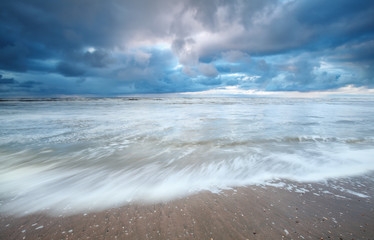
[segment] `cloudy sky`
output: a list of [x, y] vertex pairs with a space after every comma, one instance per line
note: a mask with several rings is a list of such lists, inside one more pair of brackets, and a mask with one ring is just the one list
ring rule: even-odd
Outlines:
[[304, 92], [333, 91], [337, 89], [374, 89], [374, 2], [362, 0], [250, 0], [246, 1], [226, 0], [188, 0], [184, 1], [170, 0], [130, 0], [126, 1], [72, 0], [58, 1], [32, 0], [0, 1], [0, 97], [25, 96], [63, 96], [67, 95], [98, 96], [119, 96], [129, 94], [203, 92], [214, 90], [277, 92]]

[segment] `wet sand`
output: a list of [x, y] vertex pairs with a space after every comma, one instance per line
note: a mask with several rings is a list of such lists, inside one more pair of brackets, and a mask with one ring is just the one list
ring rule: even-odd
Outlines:
[[209, 239], [338, 239], [374, 239], [374, 184], [371, 178], [358, 178], [336, 183], [322, 183], [304, 184], [287, 181], [283, 187], [265, 186], [250, 186], [225, 190], [220, 193], [203, 192], [184, 198], [165, 203], [151, 204], [132, 204], [99, 212], [85, 213], [69, 216], [50, 216], [46, 213], [42, 213], [19, 217], [1, 215], [0, 220], [0, 239]]

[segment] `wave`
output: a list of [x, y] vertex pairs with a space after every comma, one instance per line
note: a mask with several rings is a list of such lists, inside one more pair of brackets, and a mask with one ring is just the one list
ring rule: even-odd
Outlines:
[[137, 98], [65, 101], [25, 102], [1, 103], [0, 120], [0, 212], [22, 215], [39, 211], [47, 210], [55, 214], [94, 211], [135, 201], [146, 202], [165, 201], [206, 190], [215, 192], [229, 187], [263, 183], [282, 178], [298, 181], [322, 181], [332, 178], [340, 178], [363, 174], [374, 169], [374, 130], [372, 125], [374, 114], [372, 105], [362, 101], [293, 99], [238, 99], [162, 98], [162, 100]]
[[221, 151], [214, 148], [208, 149], [201, 147], [192, 149], [183, 145], [183, 151], [169, 148], [155, 150], [153, 145], [140, 145], [139, 152], [118, 151], [114, 152], [99, 152], [81, 151], [66, 154], [46, 149], [38, 155], [29, 151], [6, 156], [8, 160], [12, 160], [12, 164], [2, 164], [3, 168], [0, 172], [0, 195], [3, 200], [0, 208], [0, 212], [23, 215], [47, 210], [53, 214], [70, 214], [79, 212], [94, 211], [133, 202], [145, 202], [149, 203], [169, 200], [185, 196], [204, 190], [215, 192], [229, 187], [256, 184], [263, 184], [276, 179], [289, 179], [301, 182], [322, 181], [327, 179], [358, 175], [374, 169], [374, 149], [353, 149], [347, 146], [340, 146], [334, 149], [329, 146], [322, 146], [318, 148], [290, 149], [282, 150], [278, 148], [272, 149], [260, 149], [255, 147], [249, 151], [241, 151], [231, 147]]
[[[360, 143], [369, 144], [374, 143], [374, 138], [343, 138], [331, 137], [309, 136], [301, 136], [297, 137], [293, 136], [287, 136], [289, 137], [275, 138], [261, 138], [238, 141], [233, 141], [230, 139], [221, 139], [194, 141], [177, 141], [169, 143], [173, 144], [178, 147], [193, 146], [197, 146], [212, 145], [224, 147], [241, 146], [249, 146], [261, 144], [280, 143], [336, 143], [355, 144]], [[159, 142], [161, 139], [153, 139], [154, 142]]]

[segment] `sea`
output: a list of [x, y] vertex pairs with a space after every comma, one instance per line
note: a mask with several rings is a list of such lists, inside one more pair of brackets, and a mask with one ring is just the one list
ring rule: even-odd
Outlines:
[[40, 211], [72, 213], [97, 210], [139, 202], [152, 203], [168, 201], [204, 191], [219, 193], [222, 189], [253, 185], [264, 185], [285, 180], [300, 182], [316, 182], [373, 174], [374, 168], [374, 98], [283, 98], [261, 97], [232, 98], [224, 97], [164, 97], [156, 98], [146, 97], [126, 98], [81, 98], [0, 100], [0, 213], [24, 215]]

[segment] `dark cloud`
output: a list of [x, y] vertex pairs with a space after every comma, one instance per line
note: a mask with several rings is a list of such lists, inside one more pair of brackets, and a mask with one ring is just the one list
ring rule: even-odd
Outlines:
[[42, 83], [38, 81], [27, 80], [25, 81], [18, 81], [13, 78], [11, 78], [3, 77], [0, 73], [0, 87], [1, 97], [5, 97], [12, 96], [15, 94], [18, 96], [27, 96], [33, 93], [39, 92], [39, 91], [38, 87], [42, 87]]
[[33, 88], [38, 85], [41, 85], [41, 83], [36, 81], [25, 81], [21, 83], [20, 83], [18, 87], [23, 88]]
[[6, 85], [10, 84], [14, 84], [19, 83], [13, 79], [15, 78], [3, 78], [2, 74], [1, 76], [0, 74], [0, 84], [6, 84]]
[[93, 67], [102, 68], [108, 66], [111, 62], [109, 54], [105, 51], [101, 50], [96, 50], [92, 52], [87, 51], [83, 56], [83, 60]]
[[124, 93], [152, 93], [198, 91], [216, 87], [235, 86], [245, 89], [304, 91], [331, 89], [349, 85], [374, 87], [374, 20], [374, 2], [366, 0], [359, 1], [343, 0], [322, 1], [240, 0], [188, 0], [174, 1], [170, 0], [152, 1], [146, 0], [128, 1], [72, 0], [62, 1], [18, 0], [18, 1], [0, 1], [0, 69], [4, 76], [18, 76], [0, 79], [2, 88], [17, 96], [20, 90], [34, 94], [77, 94], [114, 95]]
[[23, 72], [27, 70], [27, 59], [28, 51], [26, 47], [14, 44], [8, 44], [1, 48], [0, 49], [0, 68], [6, 70]]
[[[368, 10], [372, 10], [373, 5], [371, 1], [367, 0], [359, 1], [341, 0], [337, 1], [337, 0], [327, 2], [322, 0], [316, 0], [314, 1], [301, 1], [297, 3], [295, 7], [296, 17], [301, 23], [310, 25], [311, 26], [322, 25], [322, 26], [339, 24], [340, 22], [347, 23], [353, 18], [351, 17], [357, 17], [357, 14], [364, 13]], [[369, 22], [371, 20], [364, 20]]]
[[64, 76], [69, 77], [73, 77], [82, 76], [85, 72], [85, 70], [79, 66], [76, 65], [72, 63], [64, 62], [60, 62], [57, 66], [56, 68], [58, 72]]
[[[374, 24], [370, 16], [374, 14], [373, 2], [369, 1], [360, 1], [358, 4], [351, 1], [329, 1], [329, 4], [322, 1], [313, 1], [310, 3], [307, 1], [297, 1], [284, 4], [275, 4], [269, 1], [267, 5], [258, 4], [253, 7], [250, 14], [246, 15], [241, 15], [237, 8], [221, 6], [223, 14], [218, 11], [214, 13], [217, 21], [222, 26], [217, 30], [214, 29], [210, 31], [214, 33], [201, 43], [196, 39], [199, 50], [199, 56], [216, 54], [218, 51], [227, 50], [237, 50], [244, 51], [253, 56], [287, 53], [291, 51], [299, 51], [310, 50], [317, 51], [322, 49], [335, 47], [355, 39], [368, 35], [373, 36], [373, 30]], [[234, 5], [241, 6], [239, 2], [234, 2], [229, 6]], [[248, 3], [244, 9], [252, 4]], [[234, 18], [226, 16], [237, 16]]]

